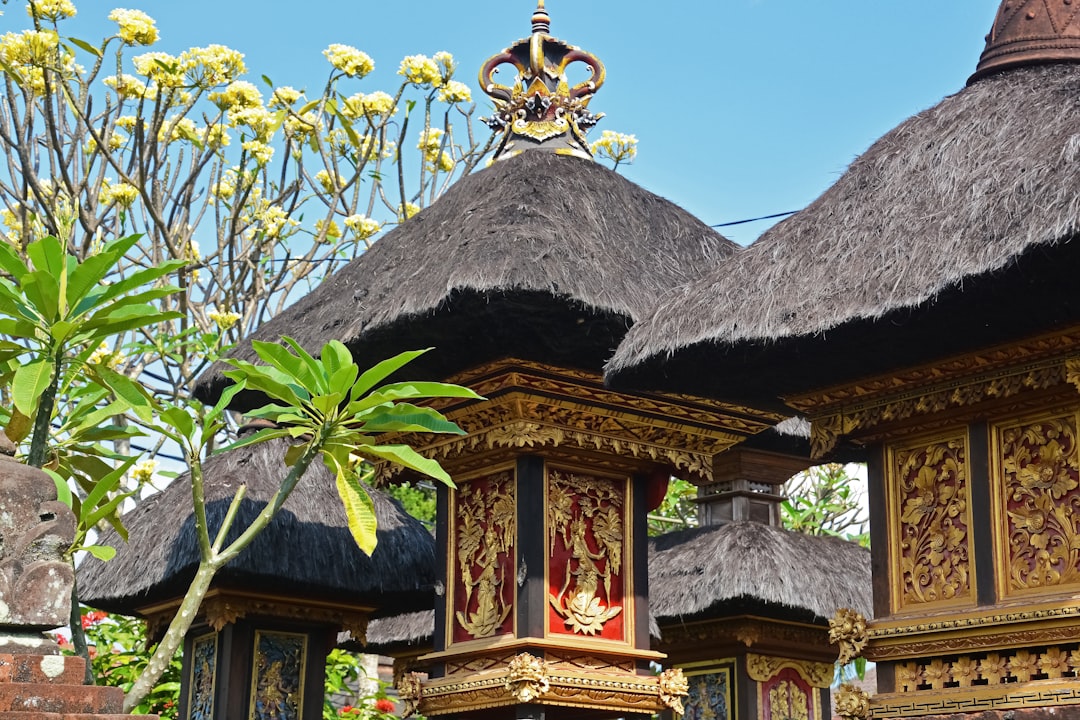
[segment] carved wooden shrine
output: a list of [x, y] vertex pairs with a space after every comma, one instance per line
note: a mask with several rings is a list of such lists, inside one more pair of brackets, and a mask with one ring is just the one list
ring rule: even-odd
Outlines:
[[444, 595], [436, 604], [435, 652], [422, 659], [431, 667], [431, 679], [420, 685], [407, 679], [400, 692], [426, 715], [472, 715], [491, 708], [505, 708], [502, 716], [575, 716], [583, 710], [594, 716], [646, 715], [679, 705], [685, 689], [678, 670], [655, 676], [649, 665], [665, 656], [649, 649], [645, 514], [662, 496], [674, 468], [711, 478], [712, 456], [748, 434], [768, 425], [727, 406], [675, 396], [624, 394], [604, 389], [599, 374], [510, 359], [487, 364], [454, 378], [488, 398], [440, 408], [469, 435], [432, 442], [430, 437], [410, 436], [404, 441], [419, 444], [453, 474], [458, 490], [440, 492], [437, 533], [446, 580]]

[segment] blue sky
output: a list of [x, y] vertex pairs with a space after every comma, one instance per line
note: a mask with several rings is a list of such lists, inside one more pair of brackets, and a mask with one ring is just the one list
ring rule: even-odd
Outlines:
[[[639, 160], [623, 172], [634, 181], [674, 201], [711, 224], [802, 208], [828, 187], [857, 155], [898, 122], [961, 89], [976, 65], [999, 0], [819, 0], [716, 0], [712, 2], [548, 0], [553, 35], [596, 54], [607, 65], [608, 81], [593, 101], [592, 110], [607, 113], [596, 133], [605, 128], [636, 134], [640, 142]], [[376, 73], [357, 83], [355, 91], [391, 90], [403, 55], [449, 50], [462, 64], [458, 76], [477, 90], [476, 71], [483, 60], [529, 32], [534, 0], [484, 0], [467, 2], [339, 0], [118, 0], [122, 6], [140, 8], [157, 19], [163, 41], [155, 48], [171, 52], [216, 41], [244, 52], [254, 83], [262, 73], [278, 84], [314, 88], [324, 82], [329, 68], [320, 52], [333, 41], [354, 45], [376, 58]], [[80, 15], [62, 28], [88, 40], [116, 27], [103, 19], [115, 4], [100, 0], [76, 0]], [[10, 0], [0, 21], [0, 31], [26, 27], [22, 2]], [[743, 244], [751, 241], [769, 224], [757, 223], [723, 231]], [[489, 107], [483, 94], [477, 93], [482, 115]]]

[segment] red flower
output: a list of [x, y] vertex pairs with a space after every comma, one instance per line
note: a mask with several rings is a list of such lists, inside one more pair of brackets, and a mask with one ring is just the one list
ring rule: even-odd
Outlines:
[[390, 713], [394, 712], [395, 708], [393, 701], [383, 698], [375, 700], [374, 706], [376, 710], [382, 713]]
[[81, 621], [83, 629], [88, 629], [102, 620], [108, 617], [108, 613], [103, 611], [90, 611], [82, 616]]

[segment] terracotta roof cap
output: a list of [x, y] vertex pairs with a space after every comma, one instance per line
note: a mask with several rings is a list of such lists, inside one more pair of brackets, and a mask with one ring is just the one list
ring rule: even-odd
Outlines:
[[975, 74], [968, 80], [969, 84], [988, 75], [1018, 66], [1059, 62], [1080, 62], [1080, 0], [1004, 0], [999, 9]]

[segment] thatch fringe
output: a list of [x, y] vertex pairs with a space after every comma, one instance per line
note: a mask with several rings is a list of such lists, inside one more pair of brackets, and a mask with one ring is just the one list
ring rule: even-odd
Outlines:
[[[600, 363], [609, 356], [631, 322], [646, 315], [662, 296], [731, 255], [738, 247], [682, 209], [594, 162], [535, 150], [499, 162], [456, 183], [441, 199], [391, 232], [280, 315], [263, 325], [251, 338], [273, 342], [288, 334], [314, 352], [330, 339], [339, 339], [370, 361], [407, 349], [441, 343], [440, 352], [460, 354], [453, 366], [462, 367], [489, 359], [472, 356], [495, 350], [505, 356], [543, 354], [551, 362], [564, 345], [580, 342], [593, 347]], [[196, 393], [204, 399], [216, 396], [225, 383], [219, 363], [202, 376]], [[250, 339], [241, 342], [232, 356], [253, 361]], [[485, 336], [501, 333], [493, 348], [483, 344]], [[601, 333], [592, 327], [598, 317], [604, 325]]]
[[713, 268], [696, 282], [673, 293], [651, 318], [634, 326], [608, 366], [609, 377], [619, 383], [635, 381], [633, 366], [649, 362], [658, 366], [672, 354], [693, 346], [727, 346], [734, 359], [738, 347], [822, 334], [856, 320], [874, 320], [895, 311], [927, 304], [946, 289], [962, 289], [966, 281], [1006, 268], [1028, 249], [1065, 242], [1080, 230], [1080, 67], [1071, 63], [1015, 69], [979, 81], [901, 124], [873, 145], [829, 190], [803, 211], [773, 228], [735, 260]]
[[827, 536], [813, 536], [755, 522], [738, 522], [674, 532], [650, 539], [649, 584], [650, 609], [662, 627], [667, 620], [715, 617], [718, 606], [734, 601], [777, 606], [800, 612], [810, 612], [819, 619], [831, 618], [840, 607], [850, 607], [868, 617], [872, 616], [871, 572], [869, 551], [851, 542]]
[[[435, 542], [424, 526], [406, 513], [396, 501], [377, 491], [371, 491], [378, 522], [378, 546], [370, 558], [358, 549], [347, 528], [346, 516], [331, 473], [318, 461], [314, 462], [270, 525], [241, 555], [220, 571], [215, 581], [218, 586], [349, 602], [376, 601], [397, 611], [430, 606], [434, 586]], [[77, 570], [82, 600], [93, 607], [130, 614], [141, 607], [182, 596], [195, 573], [198, 557], [189, 478], [185, 473], [161, 492], [142, 502], [123, 518], [130, 534], [127, 544], [112, 531], [104, 533], [100, 541], [117, 547], [117, 556], [106, 563], [88, 557]], [[213, 538], [238, 487], [247, 485], [247, 491], [229, 538], [234, 538], [259, 513], [289, 469], [284, 464], [285, 441], [279, 440], [223, 453], [204, 462], [208, 524]]]

